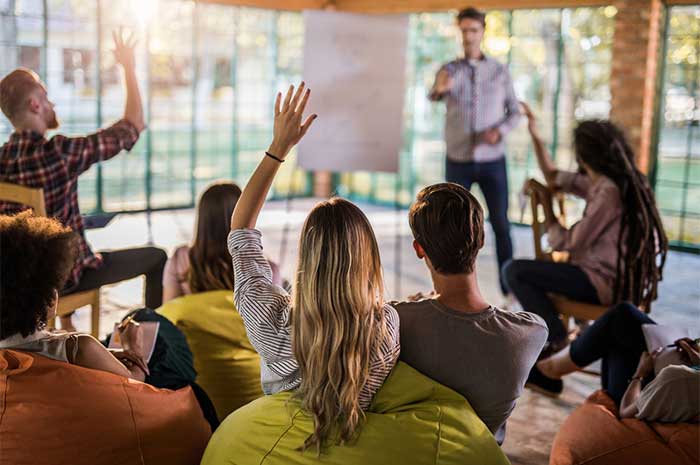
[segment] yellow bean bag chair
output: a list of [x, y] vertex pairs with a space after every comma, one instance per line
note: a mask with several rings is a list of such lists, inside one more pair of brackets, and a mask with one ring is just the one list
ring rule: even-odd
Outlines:
[[403, 362], [399, 362], [375, 397], [370, 408], [358, 439], [354, 445], [331, 445], [324, 449], [319, 460], [314, 449], [302, 453], [298, 449], [313, 430], [313, 420], [300, 410], [298, 401], [291, 399], [292, 394], [287, 392], [261, 398], [243, 407], [227, 417], [211, 438], [202, 460], [202, 465], [234, 464], [239, 465], [285, 465], [289, 464], [308, 465], [319, 463], [345, 465], [428, 464], [451, 465], [503, 465], [509, 463], [490, 432], [463, 397], [420, 373]]
[[260, 360], [259, 356], [248, 340], [242, 318], [236, 309], [233, 300], [233, 293], [229, 291], [211, 291], [181, 297], [168, 302], [156, 310], [178, 327], [185, 335], [194, 357], [194, 365], [197, 372], [196, 382], [206, 391], [215, 406], [218, 416], [221, 420], [238, 408], [263, 395], [260, 382]]

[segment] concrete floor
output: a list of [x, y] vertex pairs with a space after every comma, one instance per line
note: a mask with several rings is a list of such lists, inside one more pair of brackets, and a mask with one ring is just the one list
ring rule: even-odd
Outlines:
[[[503, 447], [514, 465], [547, 464], [552, 439], [562, 422], [599, 384], [599, 379], [585, 374], [575, 374], [566, 378], [564, 394], [558, 399], [550, 399], [526, 390], [509, 421], [507, 437]], [[380, 246], [385, 274], [387, 299], [399, 299], [419, 291], [431, 290], [429, 274], [423, 263], [416, 259], [411, 246], [412, 238], [406, 219], [407, 212], [366, 205], [361, 205], [372, 223]], [[95, 251], [138, 246], [150, 243], [156, 244], [171, 253], [176, 246], [191, 240], [194, 222], [194, 210], [173, 211], [117, 216], [106, 228], [88, 231], [87, 236]], [[658, 323], [691, 328], [691, 333], [700, 337], [700, 256], [675, 252], [670, 252], [665, 270], [665, 277], [659, 292], [660, 297], [653, 307], [652, 316]], [[307, 212], [316, 201], [312, 199], [292, 200], [291, 205], [278, 201], [267, 204], [259, 220], [259, 227], [263, 232], [263, 242], [268, 256], [280, 263], [284, 277], [291, 276], [296, 262], [298, 234]], [[104, 288], [102, 299], [101, 334], [106, 334], [117, 320], [130, 309], [142, 304], [142, 278]], [[498, 285], [493, 238], [490, 229], [486, 244], [478, 259], [477, 270], [482, 291], [491, 304], [500, 305], [503, 301]], [[513, 236], [517, 257], [533, 257], [532, 238], [529, 227], [514, 227]], [[89, 329], [89, 310], [83, 309], [76, 312], [75, 323], [79, 329]]]

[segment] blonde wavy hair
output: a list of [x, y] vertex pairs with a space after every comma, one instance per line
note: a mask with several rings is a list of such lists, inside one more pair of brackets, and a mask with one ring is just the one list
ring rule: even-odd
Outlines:
[[377, 351], [387, 332], [383, 311], [383, 277], [378, 245], [370, 223], [361, 210], [349, 201], [334, 197], [317, 205], [308, 216], [301, 232], [296, 280], [291, 316], [292, 320], [292, 348], [300, 367], [301, 383], [296, 395], [301, 400], [302, 408], [313, 416], [315, 430], [300, 449], [316, 447], [318, 454], [331, 434], [338, 444], [352, 442], [359, 432], [364, 416], [359, 399], [361, 390], [368, 380], [371, 354]]

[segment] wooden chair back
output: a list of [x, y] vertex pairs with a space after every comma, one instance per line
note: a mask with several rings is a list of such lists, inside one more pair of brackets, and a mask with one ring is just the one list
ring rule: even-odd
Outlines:
[[7, 201], [25, 205], [33, 209], [35, 215], [40, 216], [46, 216], [46, 210], [44, 196], [42, 188], [32, 188], [10, 183], [0, 182], [0, 201]]

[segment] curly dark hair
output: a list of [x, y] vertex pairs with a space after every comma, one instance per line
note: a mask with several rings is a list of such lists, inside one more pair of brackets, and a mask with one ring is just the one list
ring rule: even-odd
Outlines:
[[616, 281], [614, 288], [614, 303], [629, 301], [649, 312], [652, 301], [656, 299], [658, 284], [662, 279], [662, 273], [668, 248], [668, 240], [657, 208], [654, 194], [645, 176], [636, 168], [634, 153], [621, 129], [610, 121], [604, 120], [590, 120], [581, 122], [574, 131], [574, 143], [577, 160], [580, 166], [581, 160], [593, 170], [611, 179], [619, 189], [622, 204], [624, 208], [618, 241]]
[[476, 198], [463, 186], [453, 183], [439, 183], [424, 188], [418, 193], [415, 201], [409, 211], [409, 224], [415, 239], [425, 252], [436, 271], [443, 274], [460, 274], [473, 272], [478, 251], [484, 246], [483, 209]]
[[62, 289], [76, 260], [77, 254], [77, 235], [54, 219], [33, 216], [32, 212], [26, 211], [13, 216], [0, 215], [0, 340], [21, 332], [24, 337], [46, 326], [48, 309], [54, 304], [55, 292]]

